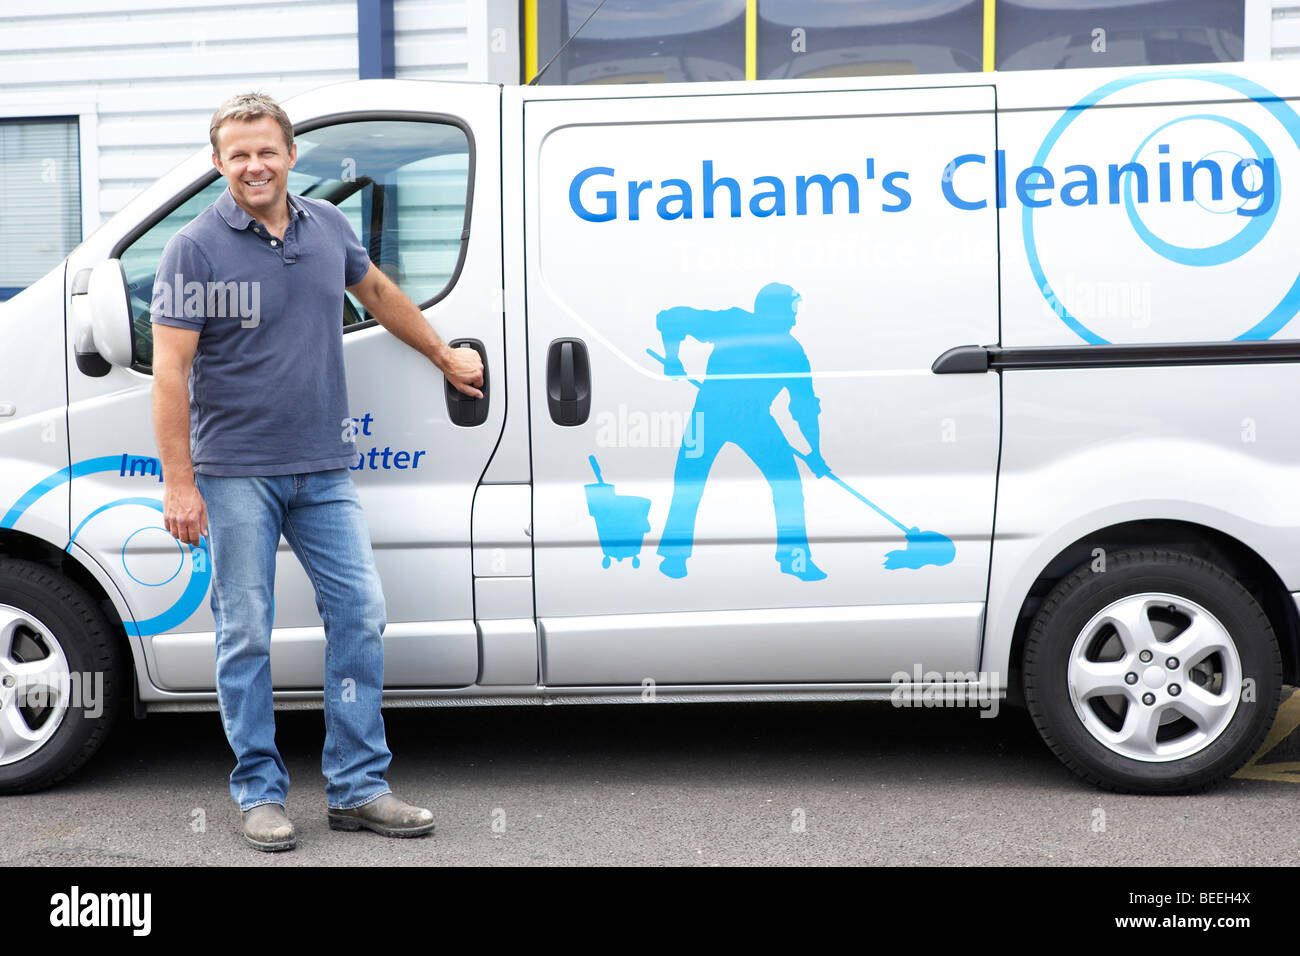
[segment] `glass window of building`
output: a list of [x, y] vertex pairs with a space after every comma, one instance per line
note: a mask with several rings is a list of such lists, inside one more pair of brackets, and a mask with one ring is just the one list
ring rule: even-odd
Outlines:
[[848, 0], [759, 0], [757, 6], [758, 24], [757, 75], [758, 79], [970, 72], [982, 69], [983, 0], [883, 0], [867, 3]]
[[542, 69], [575, 31], [580, 31], [538, 81], [542, 84], [640, 83], [745, 79], [745, 0], [606, 0], [585, 27], [581, 26], [596, 9], [600, 0], [537, 0], [538, 68]]
[[82, 240], [81, 185], [78, 123], [74, 117], [0, 120], [0, 221], [5, 227], [0, 237], [0, 300], [8, 299], [55, 267]]
[[1065, 0], [998, 0], [996, 11], [996, 68], [1015, 70], [1154, 65], [1233, 61], [1243, 59], [1244, 0], [1092, 0], [1088, 3]]

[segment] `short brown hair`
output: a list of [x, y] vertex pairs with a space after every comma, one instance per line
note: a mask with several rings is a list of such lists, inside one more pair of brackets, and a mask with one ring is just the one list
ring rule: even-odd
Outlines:
[[210, 139], [213, 151], [219, 155], [217, 140], [219, 129], [226, 122], [232, 120], [244, 121], [257, 119], [263, 116], [269, 116], [276, 120], [284, 135], [287, 148], [292, 146], [294, 137], [292, 125], [287, 115], [277, 102], [267, 95], [259, 92], [248, 92], [232, 97], [222, 104], [213, 114], [210, 125]]

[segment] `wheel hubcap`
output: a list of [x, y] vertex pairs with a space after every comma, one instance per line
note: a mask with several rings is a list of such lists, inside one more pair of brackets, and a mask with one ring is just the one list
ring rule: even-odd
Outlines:
[[1115, 753], [1140, 761], [1161, 762], [1185, 758], [1205, 748], [1223, 732], [1237, 711], [1243, 671], [1234, 641], [1220, 622], [1200, 605], [1175, 595], [1152, 592], [1125, 597], [1105, 607], [1090, 620], [1077, 637], [1070, 654], [1068, 676], [1071, 699], [1077, 715], [1091, 735]]
[[68, 707], [71, 682], [70, 669], [62, 647], [48, 628], [31, 614], [15, 607], [0, 604], [0, 765], [10, 764], [26, 758], [44, 746], [57, 730]]

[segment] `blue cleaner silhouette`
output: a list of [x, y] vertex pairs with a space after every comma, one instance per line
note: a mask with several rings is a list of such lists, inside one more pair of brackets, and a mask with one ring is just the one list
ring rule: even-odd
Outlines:
[[725, 444], [733, 443], [757, 465], [770, 486], [776, 517], [777, 545], [775, 555], [781, 571], [809, 582], [827, 577], [811, 560], [806, 531], [801, 477], [793, 450], [769, 409], [782, 390], [789, 391], [789, 411], [810, 446], [810, 453], [802, 457], [818, 478], [830, 472], [820, 452], [820, 402], [813, 390], [809, 362], [801, 344], [791, 334], [801, 296], [789, 285], [770, 282], [757, 293], [753, 313], [740, 308], [715, 311], [676, 306], [657, 313], [657, 327], [663, 338], [665, 375], [686, 377], [678, 350], [686, 336], [714, 345], [676, 464], [673, 497], [659, 548], [661, 573], [674, 578], [684, 578], [692, 551], [697, 510], [713, 462]]
[[[789, 334], [800, 297], [788, 286], [773, 282], [759, 291], [753, 318], [774, 314], [782, 315], [785, 335], [769, 336], [759, 323], [752, 323], [748, 345], [761, 349], [774, 344], [788, 353], [772, 365], [784, 370], [787, 365], [805, 370], [795, 383], [780, 380], [765, 392], [760, 389], [748, 411], [767, 411], [781, 388], [790, 388], [790, 407], [811, 447], [807, 455], [789, 445], [777, 428], [775, 439], [767, 427], [776, 423], [765, 413], [746, 433], [752, 438], [749, 448], [733, 436], [716, 442], [716, 435], [693, 460], [687, 457], [687, 443], [694, 438], [698, 446], [704, 427], [702, 413], [709, 407], [724, 414], [717, 416], [731, 426], [722, 398], [704, 404], [706, 385], [692, 378], [685, 379], [701, 392], [678, 457], [673, 503], [659, 552], [664, 558], [660, 570], [672, 577], [686, 576], [685, 560], [691, 552], [694, 520], [708, 471], [718, 451], [729, 439], [741, 447], [763, 471], [772, 487], [778, 522], [778, 559], [784, 571], [811, 581], [826, 577], [807, 556], [801, 485], [795, 468], [793, 495], [787, 473], [769, 471], [750, 448], [760, 446], [765, 461], [784, 463], [776, 444], [803, 460], [817, 477], [827, 477], [904, 532], [906, 547], [888, 552], [883, 565], [887, 570], [912, 569], [950, 564], [956, 555], [953, 541], [941, 533], [903, 524], [832, 472], [820, 454], [818, 422], [820, 403], [812, 391], [808, 360], [800, 345]], [[669, 377], [686, 377], [677, 351], [685, 334], [715, 344], [706, 372], [719, 376], [724, 367], [733, 375], [736, 370], [715, 361], [722, 338], [716, 324], [703, 328], [694, 321], [698, 317], [750, 317], [744, 310], [705, 311], [679, 307], [659, 313], [659, 328], [664, 337], [668, 359], [647, 348], [647, 353], [661, 363]], [[754, 364], [738, 349], [731, 349], [731, 357]], [[715, 396], [724, 380], [714, 377], [711, 392]], [[801, 398], [802, 419], [796, 411], [796, 397]], [[793, 529], [783, 538], [787, 547], [782, 547], [782, 527]], [[741, 393], [732, 390], [726, 397], [741, 399]], [[798, 357], [788, 355], [791, 345]], [[783, 304], [788, 301], [789, 318]]]

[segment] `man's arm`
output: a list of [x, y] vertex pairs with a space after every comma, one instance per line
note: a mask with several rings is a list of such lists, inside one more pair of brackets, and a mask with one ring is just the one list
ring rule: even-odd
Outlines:
[[155, 324], [153, 328], [154, 343], [152, 401], [154, 428], [164, 478], [163, 505], [164, 526], [177, 540], [197, 546], [207, 530], [206, 506], [195, 484], [190, 447], [190, 407], [188, 380], [199, 337], [199, 331]]
[[483, 370], [482, 361], [475, 350], [467, 348], [452, 349], [445, 344], [429, 324], [414, 302], [403, 292], [373, 262], [360, 282], [347, 287], [373, 316], [393, 335], [425, 356], [443, 372], [449, 382], [462, 393], [477, 398], [482, 398]]

